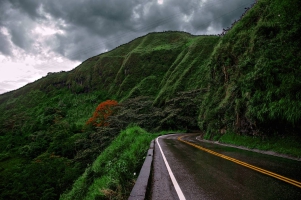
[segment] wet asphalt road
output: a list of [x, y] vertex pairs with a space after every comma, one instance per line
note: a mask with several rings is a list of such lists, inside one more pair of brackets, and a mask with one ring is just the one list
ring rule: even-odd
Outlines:
[[[186, 199], [247, 199], [301, 199], [301, 189], [295, 186], [245, 167], [203, 151], [177, 140], [179, 135], [170, 135], [159, 138], [159, 142], [172, 171]], [[219, 145], [197, 141], [195, 133], [182, 138], [185, 140], [211, 150], [231, 157], [295, 180], [301, 182], [301, 162], [277, 157]], [[157, 143], [155, 145], [151, 189], [148, 199], [179, 199], [167, 170]]]

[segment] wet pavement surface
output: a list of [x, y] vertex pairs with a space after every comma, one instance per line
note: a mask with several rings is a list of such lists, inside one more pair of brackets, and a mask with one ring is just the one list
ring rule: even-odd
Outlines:
[[[196, 148], [177, 140], [180, 135], [166, 135], [158, 140], [174, 175], [186, 199], [301, 199], [301, 188], [294, 186], [282, 181], [216, 156]], [[301, 162], [277, 157], [219, 145], [215, 144], [207, 143], [196, 140], [196, 134], [192, 134], [182, 138], [185, 140], [216, 152], [264, 169], [301, 182]], [[157, 143], [156, 142], [155, 147], [150, 195], [147, 199], [179, 199], [170, 178]]]

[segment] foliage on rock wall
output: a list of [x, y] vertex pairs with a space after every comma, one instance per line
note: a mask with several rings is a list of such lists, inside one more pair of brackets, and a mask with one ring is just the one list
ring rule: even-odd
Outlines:
[[199, 131], [199, 129], [196, 116], [197, 116], [202, 94], [207, 90], [205, 89], [198, 89], [196, 90], [192, 90], [183, 92], [179, 92], [172, 98], [166, 101], [165, 105], [160, 114], [160, 120], [157, 127], [158, 130], [184, 130], [189, 132], [192, 131]]
[[208, 134], [223, 133], [228, 130], [242, 134], [259, 135], [279, 134], [284, 135], [290, 133], [296, 133], [300, 131], [300, 127], [297, 122], [301, 120], [300, 109], [300, 91], [296, 88], [299, 88], [301, 80], [299, 75], [301, 62], [300, 58], [300, 38], [297, 36], [300, 31], [301, 26], [297, 25], [301, 19], [301, 15], [299, 11], [300, 6], [300, 2], [296, 0], [292, 1], [281, 1], [261, 0], [222, 38], [211, 56], [208, 66], [210, 70], [210, 75], [207, 82], [210, 89], [204, 97], [203, 103], [200, 107], [199, 120], [202, 129], [207, 131]]

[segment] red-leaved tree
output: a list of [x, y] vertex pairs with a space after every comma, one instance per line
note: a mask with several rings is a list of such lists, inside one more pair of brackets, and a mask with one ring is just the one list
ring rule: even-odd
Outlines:
[[87, 125], [91, 125], [96, 127], [107, 126], [109, 125], [108, 121], [108, 117], [112, 115], [114, 111], [113, 108], [114, 106], [118, 105], [118, 102], [114, 100], [107, 100], [107, 101], [100, 103], [97, 107], [93, 115], [86, 123]]

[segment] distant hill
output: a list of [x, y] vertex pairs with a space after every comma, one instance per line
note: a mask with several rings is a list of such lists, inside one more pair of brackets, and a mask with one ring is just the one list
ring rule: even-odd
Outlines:
[[[50, 73], [46, 76], [17, 90], [0, 95], [0, 180], [8, 180], [0, 182], [1, 199], [17, 192], [20, 198], [25, 198], [26, 193], [32, 198], [36, 195], [42, 195], [46, 188], [56, 198], [67, 189], [71, 187], [72, 183], [85, 168], [118, 134], [120, 130], [133, 123], [152, 132], [163, 130], [203, 131], [208, 139], [216, 137], [228, 132], [259, 137], [267, 137], [271, 135], [283, 136], [300, 133], [301, 105], [301, 49], [300, 36], [301, 6], [299, 0], [259, 0], [224, 36], [196, 36], [182, 32], [173, 32], [151, 33], [120, 46], [109, 52], [89, 58], [76, 68], [68, 72]], [[109, 130], [93, 130], [85, 128], [85, 123], [91, 116], [97, 105], [108, 99], [117, 100], [120, 104], [119, 112], [112, 119]], [[40, 175], [35, 164], [44, 158], [49, 163], [39, 170], [44, 174], [45, 180], [40, 189], [31, 184], [16, 186], [8, 183], [16, 181], [21, 182], [28, 179], [38, 180]], [[60, 157], [54, 161], [48, 159], [51, 155]], [[59, 185], [52, 177], [62, 178]], [[56, 166], [61, 170], [52, 169], [51, 166]], [[67, 161], [73, 163], [66, 166]]]

